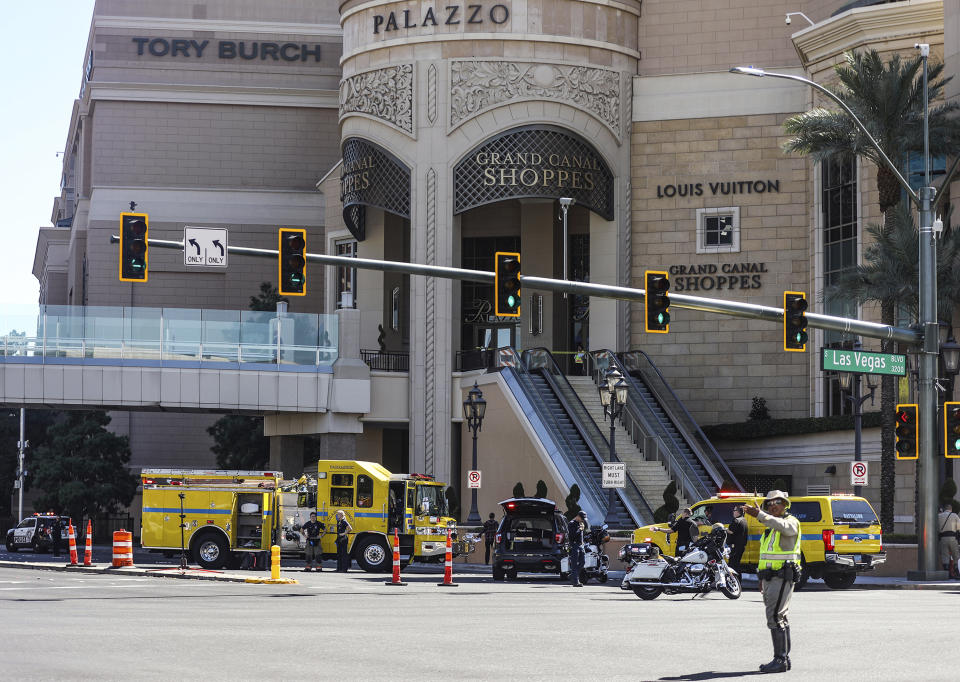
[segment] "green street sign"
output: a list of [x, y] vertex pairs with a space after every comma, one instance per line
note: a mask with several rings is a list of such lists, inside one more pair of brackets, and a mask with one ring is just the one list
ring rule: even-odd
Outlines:
[[902, 355], [838, 349], [821, 348], [821, 370], [830, 371], [849, 372], [906, 376], [906, 356]]

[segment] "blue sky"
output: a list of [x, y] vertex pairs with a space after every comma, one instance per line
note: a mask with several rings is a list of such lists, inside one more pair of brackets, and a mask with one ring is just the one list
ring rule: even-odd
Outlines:
[[45, 0], [41, 2], [4, 2], [3, 15], [7, 28], [4, 48], [9, 60], [1, 78], [5, 101], [0, 110], [0, 128], [3, 132], [3, 161], [0, 165], [0, 185], [3, 189], [3, 244], [0, 250], [0, 304], [21, 303], [36, 304], [40, 288], [32, 272], [38, 227], [50, 225], [53, 199], [59, 192], [62, 162], [57, 153], [63, 152], [74, 99], [79, 95], [86, 42], [95, 0]]

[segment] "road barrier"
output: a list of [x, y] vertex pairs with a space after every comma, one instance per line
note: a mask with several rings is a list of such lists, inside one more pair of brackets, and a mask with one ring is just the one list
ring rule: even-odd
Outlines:
[[271, 545], [271, 579], [276, 580], [280, 579], [281, 559], [280, 547], [277, 545]]
[[444, 578], [442, 583], [438, 583], [438, 586], [449, 587], [458, 587], [459, 585], [453, 582], [452, 573], [452, 531], [448, 527], [446, 537], [446, 545], [444, 571]]
[[74, 528], [71, 521], [68, 526], [68, 539], [69, 543], [70, 565], [74, 566], [78, 565], [78, 555]]
[[132, 532], [121, 529], [113, 532], [113, 558], [112, 565], [114, 568], [123, 567], [134, 567], [133, 559]]
[[88, 518], [84, 556], [83, 566], [92, 566], [92, 521]]
[[401, 581], [400, 574], [400, 563], [399, 542], [398, 529], [394, 528], [393, 555], [393, 573], [391, 581], [385, 581], [385, 585], [405, 586], [408, 584]]

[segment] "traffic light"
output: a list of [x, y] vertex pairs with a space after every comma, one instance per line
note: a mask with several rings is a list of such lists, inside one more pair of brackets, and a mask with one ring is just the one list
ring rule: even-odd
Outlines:
[[644, 304], [645, 308], [646, 332], [651, 333], [667, 333], [669, 329], [670, 316], [668, 308], [670, 304], [668, 293], [669, 289], [668, 273], [664, 271], [649, 271], [645, 272], [645, 289]]
[[284, 295], [302, 296], [306, 295], [306, 229], [280, 228], [279, 233], [279, 294]]
[[895, 430], [896, 442], [896, 459], [918, 459], [919, 453], [918, 414], [918, 404], [898, 404], [896, 408], [896, 426]]
[[783, 346], [785, 351], [798, 352], [805, 351], [808, 335], [806, 330], [807, 324], [805, 313], [808, 306], [805, 293], [785, 291], [783, 304], [784, 310], [784, 335]]
[[120, 248], [119, 281], [140, 282], [146, 282], [148, 278], [148, 214], [123, 212], [120, 218]]
[[944, 402], [944, 428], [945, 432], [944, 443], [945, 456], [948, 458], [960, 458], [960, 402]]
[[502, 317], [520, 317], [520, 304], [521, 300], [520, 283], [520, 254], [511, 252], [495, 252], [495, 315]]

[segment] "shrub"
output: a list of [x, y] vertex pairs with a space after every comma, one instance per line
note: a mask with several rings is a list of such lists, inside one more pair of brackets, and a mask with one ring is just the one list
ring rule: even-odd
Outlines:
[[679, 507], [679, 501], [676, 496], [677, 486], [675, 482], [671, 481], [665, 489], [663, 493], [664, 504], [654, 511], [654, 523], [664, 523], [668, 521], [671, 514], [675, 514]]

